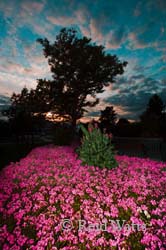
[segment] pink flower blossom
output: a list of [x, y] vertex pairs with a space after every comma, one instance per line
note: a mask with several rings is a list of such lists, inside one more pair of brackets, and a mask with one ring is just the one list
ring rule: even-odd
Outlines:
[[[146, 230], [141, 229], [141, 240], [139, 237], [139, 244], [148, 250], [165, 249], [166, 239], [166, 172], [161, 170], [165, 167], [165, 163], [157, 162], [151, 160], [134, 157], [120, 156], [115, 156], [120, 166], [111, 170], [107, 170], [92, 166], [82, 166], [80, 161], [77, 156], [72, 147], [57, 147], [50, 145], [32, 150], [28, 156], [15, 163], [11, 163], [1, 171], [0, 178], [0, 218], [2, 222], [0, 229], [0, 238], [2, 249], [11, 250], [21, 250], [24, 246], [31, 250], [50, 249], [54, 250], [59, 249], [58, 244], [63, 245], [65, 241], [67, 245], [61, 248], [63, 250], [79, 250], [81, 242], [87, 250], [88, 249], [100, 247], [104, 249], [110, 249], [114, 246], [120, 249], [127, 248], [133, 245], [131, 233], [137, 238], [137, 232], [133, 230], [127, 231], [123, 228], [121, 231], [113, 230], [109, 222], [111, 220], [125, 220], [127, 225], [136, 224], [142, 225], [146, 224]], [[85, 219], [87, 224], [92, 223], [108, 223], [107, 233], [102, 231], [78, 231], [78, 220]], [[62, 231], [61, 221], [66, 218], [70, 219], [72, 223], [72, 229], [68, 232]], [[128, 242], [130, 246], [123, 246]]]

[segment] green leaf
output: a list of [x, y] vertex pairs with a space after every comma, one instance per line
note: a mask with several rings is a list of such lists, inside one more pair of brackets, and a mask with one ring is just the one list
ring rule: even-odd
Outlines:
[[80, 127], [82, 131], [84, 134], [84, 135], [88, 136], [89, 135], [88, 132], [85, 127], [81, 124]]

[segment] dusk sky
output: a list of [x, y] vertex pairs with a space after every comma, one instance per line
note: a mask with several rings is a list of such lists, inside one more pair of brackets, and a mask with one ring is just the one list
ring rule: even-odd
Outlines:
[[159, 94], [165, 103], [166, 101], [166, 0], [125, 0], [121, 1], [113, 0], [45, 0], [41, 1], [21, 0], [0, 0], [0, 100], [0, 104], [4, 104], [7, 100], [4, 96], [10, 96], [14, 92], [19, 93], [25, 85], [28, 89], [35, 88], [37, 78], [50, 78], [51, 76], [47, 60], [43, 55], [42, 46], [35, 42], [37, 38], [46, 38], [52, 42], [55, 41], [57, 35], [62, 27], [75, 27], [79, 33], [88, 37], [98, 44], [103, 44], [108, 53], [117, 55], [120, 60], [129, 62], [124, 73], [121, 77], [117, 77], [117, 82], [109, 86], [104, 93], [100, 94], [101, 100], [100, 104], [94, 108], [90, 114], [96, 116], [100, 114], [100, 110], [106, 106], [113, 105], [120, 117], [125, 117], [131, 119], [136, 119], [145, 108], [150, 96], [155, 93]]

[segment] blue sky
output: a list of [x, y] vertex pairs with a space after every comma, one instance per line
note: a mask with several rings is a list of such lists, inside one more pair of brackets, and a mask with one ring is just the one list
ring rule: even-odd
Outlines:
[[159, 94], [165, 102], [166, 100], [166, 0], [125, 0], [121, 1], [111, 0], [87, 0], [83, 1], [79, 0], [45, 0], [41, 1], [21, 0], [0, 0], [0, 95], [9, 96], [14, 92], [18, 93], [25, 86], [28, 88], [35, 88], [37, 78], [50, 78], [51, 76], [47, 62], [43, 55], [41, 45], [36, 43], [36, 39], [45, 37], [52, 42], [62, 27], [75, 27], [81, 34], [92, 38], [92, 41], [104, 45], [107, 52], [111, 54], [116, 54], [120, 60], [128, 61], [128, 65], [123, 76], [117, 77], [117, 81], [106, 88], [105, 92], [99, 95], [101, 99], [100, 104], [94, 108], [90, 110], [90, 115], [98, 115], [100, 110], [109, 105], [113, 105], [120, 117], [125, 117], [131, 119], [135, 119], [144, 110], [150, 96], [155, 93]]

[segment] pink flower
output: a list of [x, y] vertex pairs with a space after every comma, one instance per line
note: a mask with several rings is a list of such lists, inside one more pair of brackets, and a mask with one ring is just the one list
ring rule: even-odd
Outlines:
[[[153, 161], [149, 159], [143, 159], [135, 157], [119, 156], [115, 156], [120, 166], [111, 170], [107, 170], [91, 166], [82, 166], [72, 147], [56, 147], [52, 145], [34, 149], [27, 157], [21, 159], [19, 163], [13, 163], [2, 170], [0, 177], [0, 217], [3, 221], [3, 225], [0, 229], [0, 237], [3, 249], [9, 250], [20, 250], [26, 245], [29, 250], [41, 250], [48, 248], [55, 250], [57, 242], [63, 242], [68, 241], [67, 246], [62, 247], [63, 250], [78, 250], [81, 242], [86, 249], [96, 248], [99, 246], [106, 249], [115, 246], [120, 249], [125, 248], [124, 243], [130, 242], [130, 231], [124, 230], [118, 231], [113, 229], [109, 224], [109, 220], [126, 220], [127, 224], [138, 224], [143, 225], [146, 221], [147, 225], [147, 230], [141, 230], [142, 237], [139, 242], [148, 250], [163, 249], [163, 247], [166, 242], [166, 233], [165, 229], [166, 221], [166, 192], [165, 188], [166, 178], [166, 172], [160, 170], [165, 166], [164, 163]], [[86, 231], [78, 232], [78, 221], [84, 219], [87, 225], [91, 223], [108, 223], [107, 233], [112, 234], [112, 239], [106, 239], [106, 233], [92, 230], [90, 232]], [[69, 219], [72, 223], [72, 228], [68, 233], [62, 230], [62, 220]], [[133, 229], [132, 234], [136, 233]]]
[[88, 131], [90, 134], [93, 130], [93, 126], [94, 125], [90, 124], [88, 126]]

